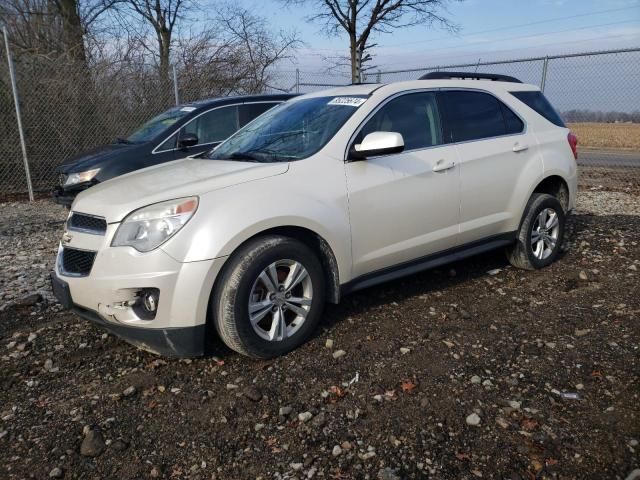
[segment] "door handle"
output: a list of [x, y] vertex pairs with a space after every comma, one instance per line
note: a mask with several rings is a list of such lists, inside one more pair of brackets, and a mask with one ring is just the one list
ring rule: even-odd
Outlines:
[[455, 166], [455, 162], [451, 161], [452, 162], [445, 162], [445, 160], [440, 158], [432, 168], [433, 172], [439, 172], [448, 170], [454, 167]]
[[528, 145], [524, 144], [515, 143], [512, 149], [515, 153], [525, 151], [530, 147]]

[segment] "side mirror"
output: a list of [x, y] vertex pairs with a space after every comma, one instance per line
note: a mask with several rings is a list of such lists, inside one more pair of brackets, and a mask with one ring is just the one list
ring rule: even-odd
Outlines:
[[181, 148], [187, 148], [198, 144], [199, 139], [198, 138], [195, 134], [187, 133], [179, 136], [178, 142], [178, 146]]
[[359, 145], [354, 145], [350, 152], [350, 158], [354, 160], [363, 160], [369, 157], [390, 154], [399, 153], [404, 150], [404, 141], [402, 135], [396, 132], [389, 132], [379, 131], [368, 134]]

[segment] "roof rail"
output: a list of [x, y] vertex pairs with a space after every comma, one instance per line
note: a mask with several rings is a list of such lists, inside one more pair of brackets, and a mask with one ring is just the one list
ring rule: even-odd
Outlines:
[[520, 80], [514, 77], [506, 75], [485, 73], [467, 72], [441, 71], [433, 71], [435, 72], [430, 72], [418, 78], [421, 80], [444, 79], [456, 79], [487, 80], [508, 82], [517, 83], [522, 83]]

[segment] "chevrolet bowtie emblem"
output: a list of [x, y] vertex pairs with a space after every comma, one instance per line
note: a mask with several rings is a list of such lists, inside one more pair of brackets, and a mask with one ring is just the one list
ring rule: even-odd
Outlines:
[[68, 245], [71, 241], [72, 239], [72, 235], [68, 234], [70, 233], [65, 232], [62, 237], [62, 242], [64, 245]]

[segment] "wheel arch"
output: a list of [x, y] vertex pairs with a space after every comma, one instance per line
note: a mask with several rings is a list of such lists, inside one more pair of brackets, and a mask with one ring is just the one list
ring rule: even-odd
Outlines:
[[[295, 225], [283, 225], [265, 229], [253, 234], [245, 239], [235, 247], [225, 262], [224, 268], [231, 257], [241, 248], [247, 243], [263, 236], [274, 235], [279, 235], [295, 239], [301, 242], [313, 250], [316, 254], [321, 263], [326, 281], [326, 300], [331, 303], [338, 303], [340, 299], [340, 275], [338, 262], [332, 248], [323, 236], [308, 228]], [[221, 275], [218, 275], [213, 286], [212, 293], [216, 289]]]
[[534, 193], [545, 193], [556, 197], [563, 207], [565, 213], [568, 211], [570, 203], [570, 195], [569, 184], [562, 176], [555, 174], [551, 174], [540, 180], [530, 194], [529, 197]]

